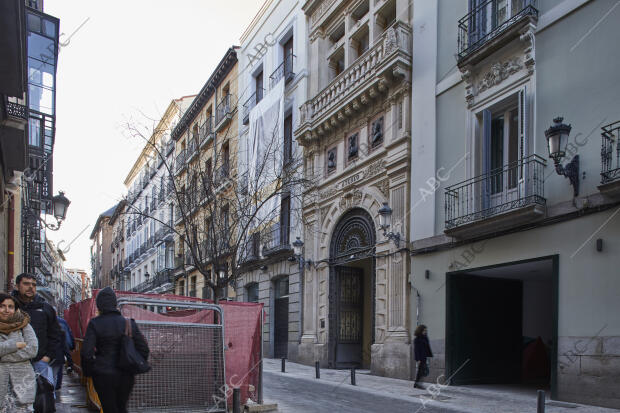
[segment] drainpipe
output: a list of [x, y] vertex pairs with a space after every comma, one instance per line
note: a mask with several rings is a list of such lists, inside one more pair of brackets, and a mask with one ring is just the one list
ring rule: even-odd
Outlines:
[[304, 295], [305, 273], [305, 264], [300, 258], [299, 265], [299, 269], [300, 295], [299, 301], [300, 305], [300, 314], [299, 329], [299, 333], [298, 344], [301, 344], [301, 339], [304, 331], [303, 327], [304, 317]]

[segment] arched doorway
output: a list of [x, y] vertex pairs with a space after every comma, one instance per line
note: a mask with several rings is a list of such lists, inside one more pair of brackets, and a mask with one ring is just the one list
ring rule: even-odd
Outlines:
[[330, 247], [329, 310], [329, 332], [328, 365], [333, 368], [370, 367], [371, 346], [374, 341], [375, 287], [375, 261], [374, 257], [376, 234], [373, 220], [367, 212], [360, 208], [354, 208], [343, 215], [333, 231]]

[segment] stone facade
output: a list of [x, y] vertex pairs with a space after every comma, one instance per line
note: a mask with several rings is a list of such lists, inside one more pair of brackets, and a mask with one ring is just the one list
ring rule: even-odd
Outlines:
[[[307, 1], [304, 10], [309, 20], [310, 86], [309, 100], [301, 106], [301, 124], [295, 131], [297, 142], [304, 147], [306, 177], [316, 180], [317, 186], [306, 194], [303, 206], [305, 259], [314, 263], [306, 267], [303, 288], [303, 333], [300, 346], [300, 360], [310, 364], [317, 360], [323, 365], [333, 367], [355, 364], [369, 367], [374, 374], [403, 378], [410, 378], [411, 343], [407, 286], [409, 267], [409, 255], [403, 250], [408, 238], [410, 155], [411, 38], [410, 9], [405, 0], [379, 2], [331, 1]], [[340, 266], [362, 269], [364, 297], [361, 348], [345, 345], [344, 330], [346, 312], [336, 310], [337, 295], [348, 293], [337, 273]], [[398, 246], [383, 235], [379, 226], [379, 208], [387, 202], [393, 210], [391, 231], [402, 236]], [[367, 229], [362, 233], [356, 233], [355, 224], [347, 224], [359, 219]], [[351, 251], [351, 256], [341, 256], [342, 251]]]

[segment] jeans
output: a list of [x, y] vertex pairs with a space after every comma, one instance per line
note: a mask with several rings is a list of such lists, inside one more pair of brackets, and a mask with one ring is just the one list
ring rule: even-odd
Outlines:
[[92, 377], [94, 386], [102, 406], [104, 413], [127, 413], [127, 406], [128, 400], [134, 385], [134, 376], [122, 375], [97, 375]]

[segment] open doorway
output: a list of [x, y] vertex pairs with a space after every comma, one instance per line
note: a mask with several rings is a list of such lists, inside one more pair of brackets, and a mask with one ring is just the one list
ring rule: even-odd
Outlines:
[[554, 375], [557, 350], [557, 256], [538, 259], [462, 271], [447, 274], [446, 319], [446, 377], [452, 376], [451, 384], [503, 384], [535, 386], [539, 388], [556, 388]]

